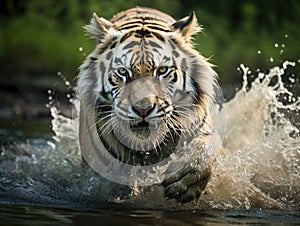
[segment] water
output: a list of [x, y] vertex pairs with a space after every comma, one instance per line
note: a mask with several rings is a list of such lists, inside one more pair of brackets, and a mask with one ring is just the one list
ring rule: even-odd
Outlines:
[[[0, 188], [1, 222], [14, 225], [49, 224], [88, 224], [97, 221], [118, 225], [129, 221], [132, 225], [151, 224], [165, 224], [180, 225], [203, 224], [240, 224], [285, 223], [296, 224], [300, 222], [300, 98], [290, 91], [294, 86], [298, 77], [287, 72], [297, 63], [285, 61], [282, 65], [274, 67], [267, 73], [258, 72], [252, 73], [246, 66], [241, 65], [240, 69], [243, 74], [243, 86], [230, 101], [224, 103], [221, 109], [216, 115], [216, 126], [221, 132], [224, 144], [225, 154], [218, 157], [214, 175], [199, 202], [180, 205], [171, 200], [163, 200], [161, 187], [157, 186], [147, 189], [137, 188], [130, 192], [126, 187], [104, 179], [92, 171], [81, 167], [81, 158], [74, 135], [74, 120], [66, 117], [55, 107], [55, 100], [51, 100], [50, 109], [53, 118], [51, 122], [53, 133], [37, 131], [28, 135], [22, 130], [13, 132], [5, 129], [0, 130], [0, 138], [2, 142], [0, 160]], [[70, 99], [71, 103], [76, 103], [75, 99]]]
[[116, 208], [97, 209], [89, 210], [62, 208], [54, 208], [35, 206], [17, 206], [11, 207], [3, 206], [0, 207], [1, 213], [1, 221], [7, 223], [4, 225], [81, 225], [85, 226], [94, 225], [131, 225], [170, 225], [175, 226], [198, 225], [225, 225], [254, 224], [258, 225], [265, 224], [273, 224], [280, 225], [284, 224], [293, 225], [299, 225], [300, 213], [292, 212], [285, 213], [272, 210], [235, 210], [221, 211], [217, 210], [195, 211], [183, 211], [139, 210], [124, 210]]

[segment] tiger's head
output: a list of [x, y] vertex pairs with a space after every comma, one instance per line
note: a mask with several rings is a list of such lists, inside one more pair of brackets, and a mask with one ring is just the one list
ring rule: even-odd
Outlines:
[[[185, 142], [193, 137], [210, 132], [212, 128], [210, 114], [210, 103], [213, 99], [216, 74], [207, 60], [194, 49], [191, 41], [193, 36], [200, 31], [195, 14], [177, 21], [171, 17], [157, 10], [137, 7], [118, 14], [109, 21], [94, 14], [89, 25], [85, 26], [87, 33], [93, 38], [97, 40], [97, 46], [80, 67], [78, 86], [78, 91], [80, 103], [80, 112], [82, 119], [86, 121], [85, 126], [81, 126], [81, 135], [88, 134], [94, 139], [98, 139], [110, 154], [121, 161], [131, 164], [150, 165], [162, 160], [171, 154], [178, 145], [184, 145], [180, 138], [185, 137]], [[85, 140], [83, 137], [80, 142], [83, 147]], [[87, 131], [94, 130], [93, 134]]]

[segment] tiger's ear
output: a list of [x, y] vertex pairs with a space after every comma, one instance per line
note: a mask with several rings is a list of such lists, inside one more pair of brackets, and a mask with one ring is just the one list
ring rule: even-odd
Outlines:
[[190, 42], [193, 35], [194, 35], [201, 31], [201, 29], [199, 25], [198, 24], [197, 19], [194, 12], [189, 16], [184, 18], [172, 24], [173, 30], [180, 33], [185, 40], [186, 42]]
[[93, 12], [93, 16], [90, 22], [90, 24], [84, 26], [84, 28], [89, 36], [92, 38], [96, 39], [98, 43], [102, 43], [106, 35], [110, 35], [113, 36], [117, 31], [114, 26], [114, 24], [107, 20], [101, 17], [100, 19], [95, 12], [94, 14]]

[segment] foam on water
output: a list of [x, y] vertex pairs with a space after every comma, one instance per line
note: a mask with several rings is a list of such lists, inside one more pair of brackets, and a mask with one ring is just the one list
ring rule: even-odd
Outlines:
[[[215, 115], [216, 127], [222, 132], [226, 128], [223, 138], [225, 154], [218, 157], [213, 177], [199, 202], [183, 205], [179, 205], [172, 201], [164, 200], [161, 186], [155, 186], [145, 189], [135, 188], [130, 191], [127, 187], [106, 180], [89, 169], [83, 169], [81, 165], [81, 156], [78, 149], [74, 127], [76, 119], [65, 118], [53, 104], [50, 108], [53, 119], [52, 124], [54, 135], [52, 140], [38, 139], [31, 139], [27, 143], [17, 142], [8, 146], [2, 146], [0, 161], [0, 203], [13, 203], [90, 207], [100, 206], [104, 203], [110, 202], [146, 208], [178, 208], [183, 209], [222, 208], [235, 209], [258, 208], [298, 209], [300, 201], [300, 99], [288, 90], [282, 79], [288, 67], [294, 67], [295, 63], [285, 61], [281, 67], [274, 67], [267, 73], [258, 73], [256, 79], [252, 82], [247, 81], [251, 74], [248, 68], [241, 64], [244, 82], [241, 90], [237, 92], [234, 98], [223, 105], [222, 110]], [[76, 108], [79, 102], [75, 99], [70, 99]], [[290, 81], [294, 80], [291, 76]]]

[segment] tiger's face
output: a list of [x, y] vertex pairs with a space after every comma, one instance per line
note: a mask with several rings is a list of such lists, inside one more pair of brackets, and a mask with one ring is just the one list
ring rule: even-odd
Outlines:
[[98, 44], [94, 52], [89, 56], [81, 67], [78, 85], [78, 89], [81, 106], [81, 111], [89, 111], [89, 117], [95, 117], [94, 125], [97, 129], [97, 133], [99, 138], [109, 152], [120, 160], [134, 164], [152, 164], [170, 155], [182, 136], [188, 137], [193, 133], [199, 134], [202, 128], [207, 127], [210, 122], [209, 103], [213, 97], [213, 89], [215, 77], [215, 73], [208, 62], [193, 49], [190, 41], [191, 37], [199, 28], [194, 14], [177, 22], [160, 12], [154, 11], [162, 17], [158, 22], [146, 14], [139, 19], [129, 13], [124, 21], [124, 15], [117, 15], [110, 22], [95, 15], [90, 24], [86, 28], [90, 35], [98, 40]]
[[[153, 38], [136, 37], [134, 36], [128, 39], [129, 44], [122, 44], [117, 47], [106, 55], [109, 63], [106, 68], [104, 65], [102, 69], [107, 76], [104, 83], [106, 98], [109, 99], [111, 106], [109, 121], [99, 130], [102, 131], [108, 126], [112, 129], [122, 143], [137, 150], [148, 150], [154, 148], [159, 145], [170, 130], [179, 130], [185, 128], [186, 123], [182, 123], [188, 119], [186, 114], [192, 114], [192, 105], [196, 103], [196, 93], [193, 92], [191, 81], [186, 82], [185, 73], [186, 61], [182, 58], [175, 58], [172, 54], [172, 50], [175, 51], [170, 44], [167, 44]], [[155, 41], [155, 45], [150, 43]], [[181, 116], [181, 120], [176, 119]]]

